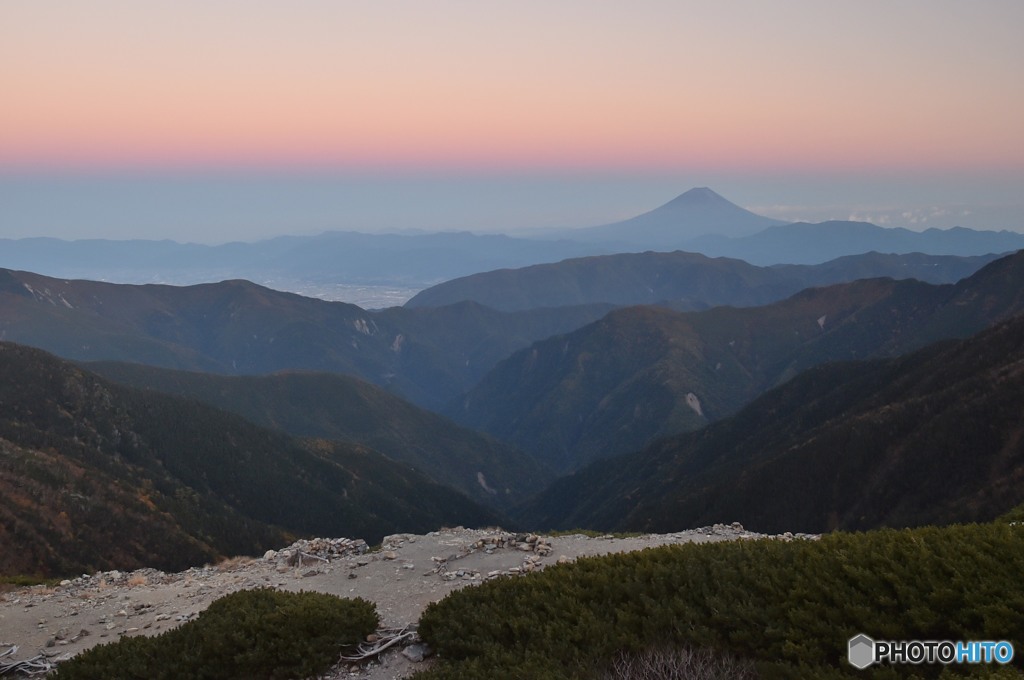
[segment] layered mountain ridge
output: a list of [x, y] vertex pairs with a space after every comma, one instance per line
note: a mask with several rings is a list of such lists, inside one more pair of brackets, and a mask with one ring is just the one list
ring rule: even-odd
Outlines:
[[962, 338], [1024, 311], [1024, 255], [1023, 251], [994, 261], [958, 284], [932, 285], [913, 280], [870, 279], [803, 291], [783, 301], [760, 307], [741, 308], [721, 307], [701, 312], [680, 313], [665, 309], [635, 307], [615, 310], [601, 320], [565, 335], [549, 338], [517, 352], [497, 366], [463, 398], [449, 405], [448, 414], [459, 423], [487, 432], [543, 460], [564, 474], [600, 457], [635, 450], [659, 437], [698, 427], [731, 414], [764, 391], [824, 362], [894, 356], [945, 338]]
[[406, 303], [406, 308], [432, 307], [472, 300], [501, 311], [518, 311], [539, 308], [603, 303], [619, 305], [666, 304], [678, 309], [697, 310], [720, 305], [757, 306], [780, 300], [808, 287], [840, 283], [866, 278], [916, 279], [931, 283], [954, 283], [1000, 256], [995, 254], [968, 257], [954, 256], [934, 256], [917, 253], [898, 255], [873, 252], [842, 257], [816, 265], [784, 265], [761, 267], [731, 258], [711, 258], [698, 253], [676, 251], [671, 253], [648, 252], [581, 258], [523, 268], [492, 271], [452, 280], [421, 291]]
[[374, 313], [346, 303], [328, 302], [268, 289], [243, 280], [191, 286], [135, 285], [56, 279], [31, 273], [0, 270], [0, 339], [39, 347], [69, 359], [131, 361], [169, 368], [238, 375], [297, 370], [344, 373], [387, 388], [421, 406], [437, 408], [464, 391], [500, 359], [535, 340], [572, 329], [601, 317], [611, 306], [605, 305], [505, 314], [469, 302], [430, 310], [389, 309]]

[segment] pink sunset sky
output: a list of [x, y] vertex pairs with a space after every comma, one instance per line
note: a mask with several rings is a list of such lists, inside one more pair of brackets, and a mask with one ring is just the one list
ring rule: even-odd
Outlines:
[[[177, 178], [257, 172], [266, 190], [266, 173], [333, 173], [386, 187], [388, 178], [471, 178], [567, 182], [598, 178], [602, 197], [588, 202], [581, 183], [558, 205], [554, 190], [494, 202], [494, 211], [530, 202], [537, 207], [507, 219], [525, 226], [618, 218], [636, 209], [648, 209], [695, 184], [710, 184], [730, 199], [766, 211], [828, 206], [899, 209], [893, 186], [906, 185], [905, 208], [924, 209], [928, 204], [1001, 205], [1020, 202], [1024, 161], [1024, 3], [1015, 0], [867, 2], [804, 0], [706, 2], [662, 1], [383, 2], [231, 0], [69, 0], [53, 3], [14, 0], [0, 5], [0, 198], [12, 198], [18, 210], [0, 217], [0, 236], [22, 236], [57, 223], [25, 195], [26, 181], [37, 195], [54, 176], [53, 197], [78, 176], [111, 193], [115, 182], [147, 176], [151, 192], [168, 172]], [[353, 214], [340, 205], [288, 228], [352, 227]], [[436, 221], [468, 229], [474, 218], [445, 211], [439, 198]], [[98, 204], [80, 185], [66, 200]], [[182, 230], [198, 218], [206, 231], [216, 220], [182, 215]]]

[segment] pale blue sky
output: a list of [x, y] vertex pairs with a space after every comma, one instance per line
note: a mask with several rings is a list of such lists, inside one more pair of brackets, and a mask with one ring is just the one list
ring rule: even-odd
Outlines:
[[1017, 0], [894, 0], [890, 2], [797, 0], [665, 0], [484, 3], [467, 0], [298, 0], [292, 3], [239, 0], [5, 0], [0, 12], [0, 237], [159, 238], [213, 242], [336, 229], [467, 229], [485, 231], [598, 224], [649, 210], [694, 186], [709, 186], [739, 204], [779, 218], [872, 218], [892, 224], [1024, 229], [1024, 2]]

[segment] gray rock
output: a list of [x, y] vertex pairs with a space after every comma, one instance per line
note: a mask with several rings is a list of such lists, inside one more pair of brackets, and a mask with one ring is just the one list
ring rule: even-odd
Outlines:
[[432, 651], [428, 645], [424, 644], [413, 644], [404, 648], [401, 653], [407, 659], [415, 663], [419, 663], [432, 654]]

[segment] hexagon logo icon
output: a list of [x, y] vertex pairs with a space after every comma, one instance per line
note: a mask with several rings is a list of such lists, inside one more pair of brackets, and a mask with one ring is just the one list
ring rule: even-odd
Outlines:
[[874, 663], [874, 640], [863, 634], [859, 634], [848, 641], [848, 660], [851, 665], [860, 670], [862, 670]]

